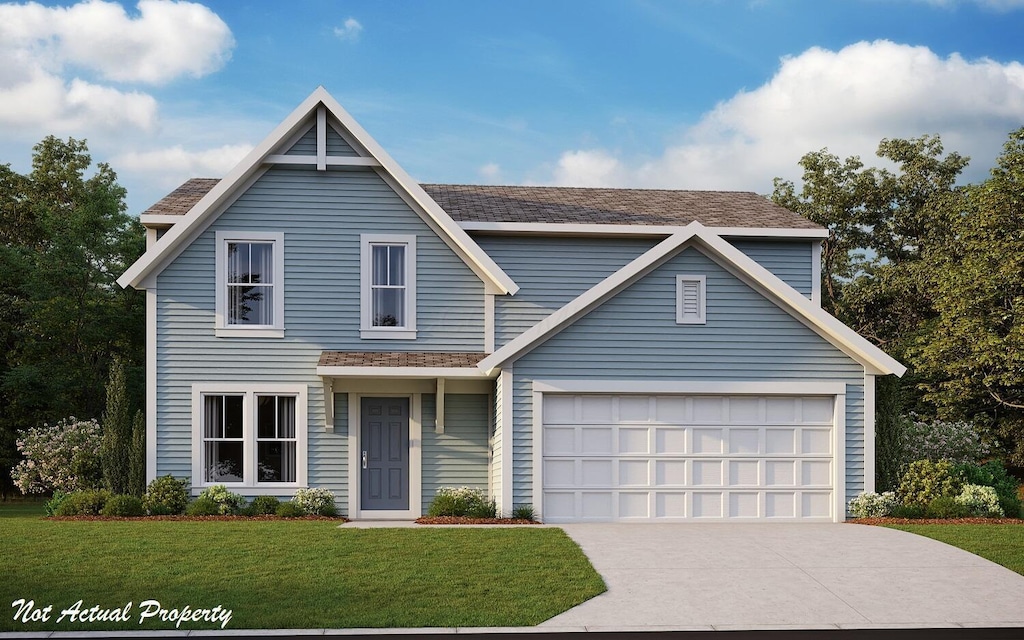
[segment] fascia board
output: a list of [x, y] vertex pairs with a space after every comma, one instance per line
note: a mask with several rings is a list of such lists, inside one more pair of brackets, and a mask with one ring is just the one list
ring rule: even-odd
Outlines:
[[477, 368], [421, 367], [400, 367], [318, 366], [316, 372], [318, 376], [344, 378], [342, 377], [365, 378], [398, 378], [409, 379], [432, 378], [466, 378], [485, 379], [491, 376]]
[[[686, 226], [663, 225], [588, 224], [584, 223], [534, 223], [471, 221], [464, 221], [457, 224], [465, 231], [474, 233], [495, 234], [530, 234], [557, 236], [561, 235], [580, 236], [598, 235], [621, 236], [644, 236], [648, 237], [669, 236], [682, 230]], [[797, 229], [758, 227], [705, 227], [709, 232], [723, 237], [781, 239], [826, 239], [830, 233], [827, 229]]]

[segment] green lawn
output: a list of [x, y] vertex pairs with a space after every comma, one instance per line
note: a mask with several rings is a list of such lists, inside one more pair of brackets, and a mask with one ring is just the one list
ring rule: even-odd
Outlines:
[[884, 525], [897, 529], [932, 538], [970, 552], [1006, 567], [1024, 576], [1024, 525], [1020, 524], [917, 524], [901, 525]]
[[[232, 616], [226, 628], [314, 628], [535, 625], [606, 590], [603, 582], [574, 542], [558, 529], [523, 527], [495, 529], [473, 528], [354, 529], [326, 521], [50, 521], [42, 518], [40, 505], [0, 505], [0, 567], [0, 600], [5, 608], [18, 599], [34, 600], [38, 608], [54, 605], [48, 624], [13, 621], [14, 607], [0, 617], [0, 631], [142, 629], [174, 628], [174, 623], [149, 620], [139, 626], [140, 603], [156, 599], [164, 609], [231, 609]], [[97, 605], [106, 610], [132, 605], [129, 622], [57, 622], [61, 612], [80, 600], [83, 611]], [[219, 622], [187, 622], [180, 629], [220, 628]]]

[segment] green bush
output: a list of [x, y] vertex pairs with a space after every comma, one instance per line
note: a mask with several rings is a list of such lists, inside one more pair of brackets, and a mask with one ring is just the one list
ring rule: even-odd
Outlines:
[[464, 516], [476, 518], [496, 518], [496, 504], [494, 500], [487, 498], [482, 490], [465, 487], [456, 488], [448, 487], [441, 487], [438, 491], [428, 511], [428, 516]]
[[960, 476], [949, 461], [942, 460], [937, 462], [926, 460], [919, 460], [910, 464], [901, 480], [898, 494], [903, 505], [913, 505], [926, 506], [936, 499], [942, 497], [952, 498], [960, 493], [962, 481]]
[[970, 508], [963, 504], [957, 501], [956, 497], [948, 496], [944, 495], [936, 498], [927, 505], [925, 513], [926, 517], [943, 519], [952, 518], [961, 518], [968, 517], [972, 515]]
[[255, 497], [247, 509], [247, 515], [251, 515], [255, 516], [262, 515], [272, 515], [276, 514], [277, 509], [281, 504], [279, 499], [273, 496], [265, 495], [261, 495]]
[[926, 510], [924, 506], [918, 505], [907, 505], [901, 504], [892, 509], [890, 517], [896, 518], [915, 519], [924, 518], [926, 515]]
[[111, 517], [140, 517], [145, 515], [145, 510], [141, 499], [135, 496], [125, 495], [115, 495], [109, 498], [101, 511], [101, 515]]
[[294, 502], [290, 501], [288, 502], [280, 503], [276, 511], [276, 515], [282, 518], [295, 518], [304, 516], [307, 513], [299, 505]]
[[512, 518], [516, 519], [533, 521], [535, 518], [535, 510], [532, 504], [526, 504], [522, 505], [519, 505], [514, 508], [512, 512]]
[[239, 513], [246, 503], [245, 498], [238, 494], [231, 492], [223, 484], [219, 484], [208, 487], [202, 491], [198, 497], [200, 499], [205, 498], [209, 499], [218, 505], [218, 515], [233, 515]]
[[894, 492], [886, 492], [880, 493], [869, 492], [865, 493], [861, 493], [849, 502], [850, 513], [857, 518], [886, 517], [900, 504]]
[[1018, 494], [1020, 483], [1014, 476], [1010, 475], [1001, 461], [993, 460], [981, 465], [969, 464], [960, 465], [956, 468], [963, 476], [965, 483], [990, 487], [994, 488], [998, 498], [999, 504], [1006, 516], [1011, 517], [1019, 517], [1022, 513], [1022, 505]]
[[59, 489], [54, 491], [51, 498], [44, 503], [44, 509], [47, 517], [51, 517], [55, 515], [59, 507], [69, 494]]
[[111, 495], [109, 491], [102, 489], [75, 491], [64, 499], [56, 510], [54, 515], [63, 516], [96, 515], [100, 514]]
[[147, 512], [152, 515], [178, 515], [184, 512], [189, 500], [188, 492], [189, 484], [185, 479], [179, 480], [168, 474], [153, 480], [149, 485], [143, 500], [143, 504]]
[[293, 501], [304, 510], [305, 513], [322, 516], [333, 517], [337, 515], [337, 511], [334, 494], [330, 491], [324, 488], [307, 488], [305, 489], [298, 489], [295, 493]]
[[200, 495], [197, 499], [188, 504], [185, 510], [185, 516], [209, 516], [222, 515], [221, 510], [222, 505], [217, 502], [208, 496]]
[[969, 511], [970, 515], [982, 517], [1001, 517], [1005, 515], [995, 488], [976, 484], [966, 484], [955, 500]]

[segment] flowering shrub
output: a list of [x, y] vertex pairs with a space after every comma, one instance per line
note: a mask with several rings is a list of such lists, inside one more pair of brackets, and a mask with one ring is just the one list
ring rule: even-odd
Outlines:
[[217, 505], [217, 510], [219, 515], [229, 515], [237, 513], [245, 506], [246, 502], [244, 497], [230, 491], [223, 484], [219, 484], [208, 487], [201, 492], [196, 501], [210, 500]]
[[496, 514], [496, 505], [494, 499], [488, 499], [483, 490], [463, 486], [459, 488], [445, 487], [439, 488], [435, 497], [428, 511], [428, 516], [466, 516], [478, 518], [494, 518]]
[[968, 508], [972, 515], [984, 517], [1001, 517], [1005, 515], [995, 488], [987, 486], [972, 484], [963, 485], [961, 492], [954, 500], [960, 504]]
[[916, 420], [913, 414], [904, 420], [903, 433], [903, 446], [907, 460], [930, 460], [934, 462], [941, 460], [949, 460], [955, 463], [977, 462], [986, 458], [992, 453], [992, 448], [984, 442], [973, 423], [963, 421], [949, 422], [938, 420], [931, 422]]
[[100, 450], [102, 433], [99, 423], [95, 420], [82, 421], [70, 416], [53, 426], [47, 424], [20, 432], [16, 443], [19, 450], [26, 458], [12, 469], [11, 475], [16, 485], [24, 494], [45, 492], [55, 490], [70, 492], [98, 487], [101, 480]]
[[883, 517], [889, 516], [896, 507], [899, 506], [899, 502], [894, 492], [884, 492], [880, 494], [872, 492], [863, 492], [850, 501], [849, 507], [852, 515], [858, 518]]
[[936, 462], [928, 460], [919, 460], [911, 463], [901, 479], [898, 494], [903, 504], [912, 505], [926, 506], [936, 499], [942, 497], [954, 497], [960, 493], [962, 482], [960, 475], [955, 472], [953, 465], [949, 461], [943, 460]]
[[330, 491], [323, 488], [304, 488], [296, 491], [292, 501], [306, 513], [315, 515], [326, 516], [334, 516], [338, 513], [335, 504], [335, 495]]

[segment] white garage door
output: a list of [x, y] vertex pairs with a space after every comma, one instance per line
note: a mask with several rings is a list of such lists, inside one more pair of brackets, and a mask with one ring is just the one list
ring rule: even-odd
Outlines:
[[763, 519], [832, 520], [834, 488], [833, 397], [792, 397], [544, 394], [543, 399], [542, 455], [543, 517], [546, 522], [618, 520]]

